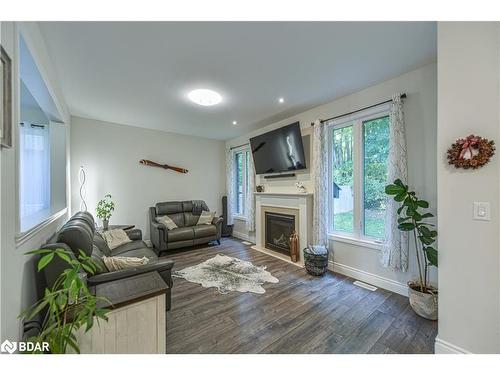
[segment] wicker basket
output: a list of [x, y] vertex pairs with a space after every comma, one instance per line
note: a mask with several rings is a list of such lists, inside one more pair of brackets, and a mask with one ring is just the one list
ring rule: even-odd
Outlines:
[[309, 246], [303, 250], [306, 271], [310, 274], [315, 276], [319, 276], [323, 275], [326, 271], [328, 266], [328, 250], [323, 246]]

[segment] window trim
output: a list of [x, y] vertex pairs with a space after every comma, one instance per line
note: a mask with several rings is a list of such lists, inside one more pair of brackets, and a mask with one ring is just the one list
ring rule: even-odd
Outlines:
[[[385, 104], [333, 120], [325, 124], [326, 128], [328, 140], [328, 234], [331, 239], [380, 250], [383, 240], [375, 237], [364, 235], [364, 224], [364, 152], [363, 123], [368, 121], [387, 116], [390, 114], [390, 103]], [[333, 192], [333, 130], [353, 125], [352, 126], [353, 132], [353, 232], [349, 233], [340, 231], [335, 231], [333, 225], [333, 205], [334, 205]]]
[[23, 232], [19, 232], [15, 237], [15, 242], [17, 248], [22, 245], [32, 238], [37, 234], [54, 222], [63, 216], [67, 214], [68, 208], [66, 207], [58, 212], [53, 214], [41, 222], [37, 224], [29, 229]]

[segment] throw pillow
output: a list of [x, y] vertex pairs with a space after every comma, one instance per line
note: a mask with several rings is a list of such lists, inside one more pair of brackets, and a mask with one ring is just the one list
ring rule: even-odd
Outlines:
[[106, 242], [109, 248], [112, 250], [124, 244], [132, 242], [126, 233], [123, 229], [112, 229], [114, 230], [107, 231], [102, 233], [102, 236]]
[[102, 259], [106, 267], [110, 272], [115, 271], [132, 268], [133, 268], [150, 263], [148, 257], [137, 258], [139, 257], [123, 257], [119, 256], [109, 257], [103, 256]]
[[215, 212], [203, 211], [202, 212], [198, 220], [197, 225], [202, 225], [211, 224], [213, 219], [215, 215]]
[[178, 227], [172, 219], [167, 215], [163, 216], [160, 216], [155, 219], [161, 224], [165, 225], [165, 227], [169, 230], [174, 229]]

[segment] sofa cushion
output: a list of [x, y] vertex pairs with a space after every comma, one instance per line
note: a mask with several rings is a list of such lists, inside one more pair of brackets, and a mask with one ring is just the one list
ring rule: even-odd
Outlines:
[[76, 256], [80, 255], [80, 250], [84, 252], [88, 256], [92, 255], [93, 245], [93, 240], [94, 234], [93, 229], [86, 220], [75, 219], [67, 222], [58, 233], [56, 242], [60, 243], [64, 243], [68, 245]]
[[217, 229], [215, 225], [209, 224], [211, 225], [203, 224], [201, 225], [197, 225], [193, 227], [195, 238], [200, 238], [214, 236], [217, 234]]
[[123, 256], [127, 255], [125, 253], [130, 251], [139, 249], [143, 248], [147, 248], [144, 242], [140, 240], [136, 240], [118, 247], [117, 248], [112, 250], [111, 252], [111, 256], [121, 255]]
[[192, 212], [193, 210], [193, 205], [192, 201], [183, 201], [182, 204], [182, 211], [185, 212]]
[[176, 213], [170, 214], [168, 215], [177, 226], [177, 227], [181, 228], [185, 226], [184, 217], [184, 213], [180, 212], [181, 213]]
[[100, 274], [108, 271], [105, 265], [102, 260], [102, 258], [104, 255], [95, 244], [93, 247], [93, 251], [91, 255], [92, 260], [99, 266], [94, 274]]
[[139, 258], [146, 257], [150, 259], [157, 259], [157, 255], [152, 249], [145, 247], [135, 249], [131, 250], [118, 254], [113, 254], [113, 256], [118, 256], [137, 257]]
[[183, 206], [182, 202], [173, 201], [171, 202], [165, 202], [157, 203], [156, 206], [156, 214], [159, 216], [168, 215], [176, 213], [182, 213], [183, 211]]
[[166, 231], [168, 242], [173, 242], [185, 240], [192, 240], [194, 237], [194, 232], [192, 227], [185, 227], [181, 228], [178, 228]]
[[184, 212], [184, 223], [186, 227], [190, 226], [194, 226], [197, 225], [198, 220], [200, 216], [201, 215], [195, 215], [191, 212]]
[[104, 239], [101, 235], [100, 233], [95, 233], [94, 236], [93, 241], [95, 246], [97, 246], [97, 247], [103, 255], [110, 256], [111, 254], [111, 250]]

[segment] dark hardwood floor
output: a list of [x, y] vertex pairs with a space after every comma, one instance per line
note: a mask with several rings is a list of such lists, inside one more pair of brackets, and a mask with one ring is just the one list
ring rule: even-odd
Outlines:
[[276, 284], [265, 283], [266, 294], [243, 293], [235, 292], [223, 295], [214, 288], [205, 288], [175, 277], [172, 292], [172, 309], [167, 316], [167, 353], [393, 353], [433, 353], [434, 341], [437, 331], [437, 324], [419, 317], [412, 310], [406, 297], [381, 289], [373, 292], [353, 285], [353, 279], [330, 272], [320, 278], [308, 275], [305, 270], [278, 259], [254, 250], [235, 239], [223, 239], [220, 246], [205, 246], [169, 254], [168, 258], [175, 260], [174, 270], [197, 264], [210, 258], [219, 253], [250, 261], [257, 265], [265, 265], [270, 272], [281, 281]]

